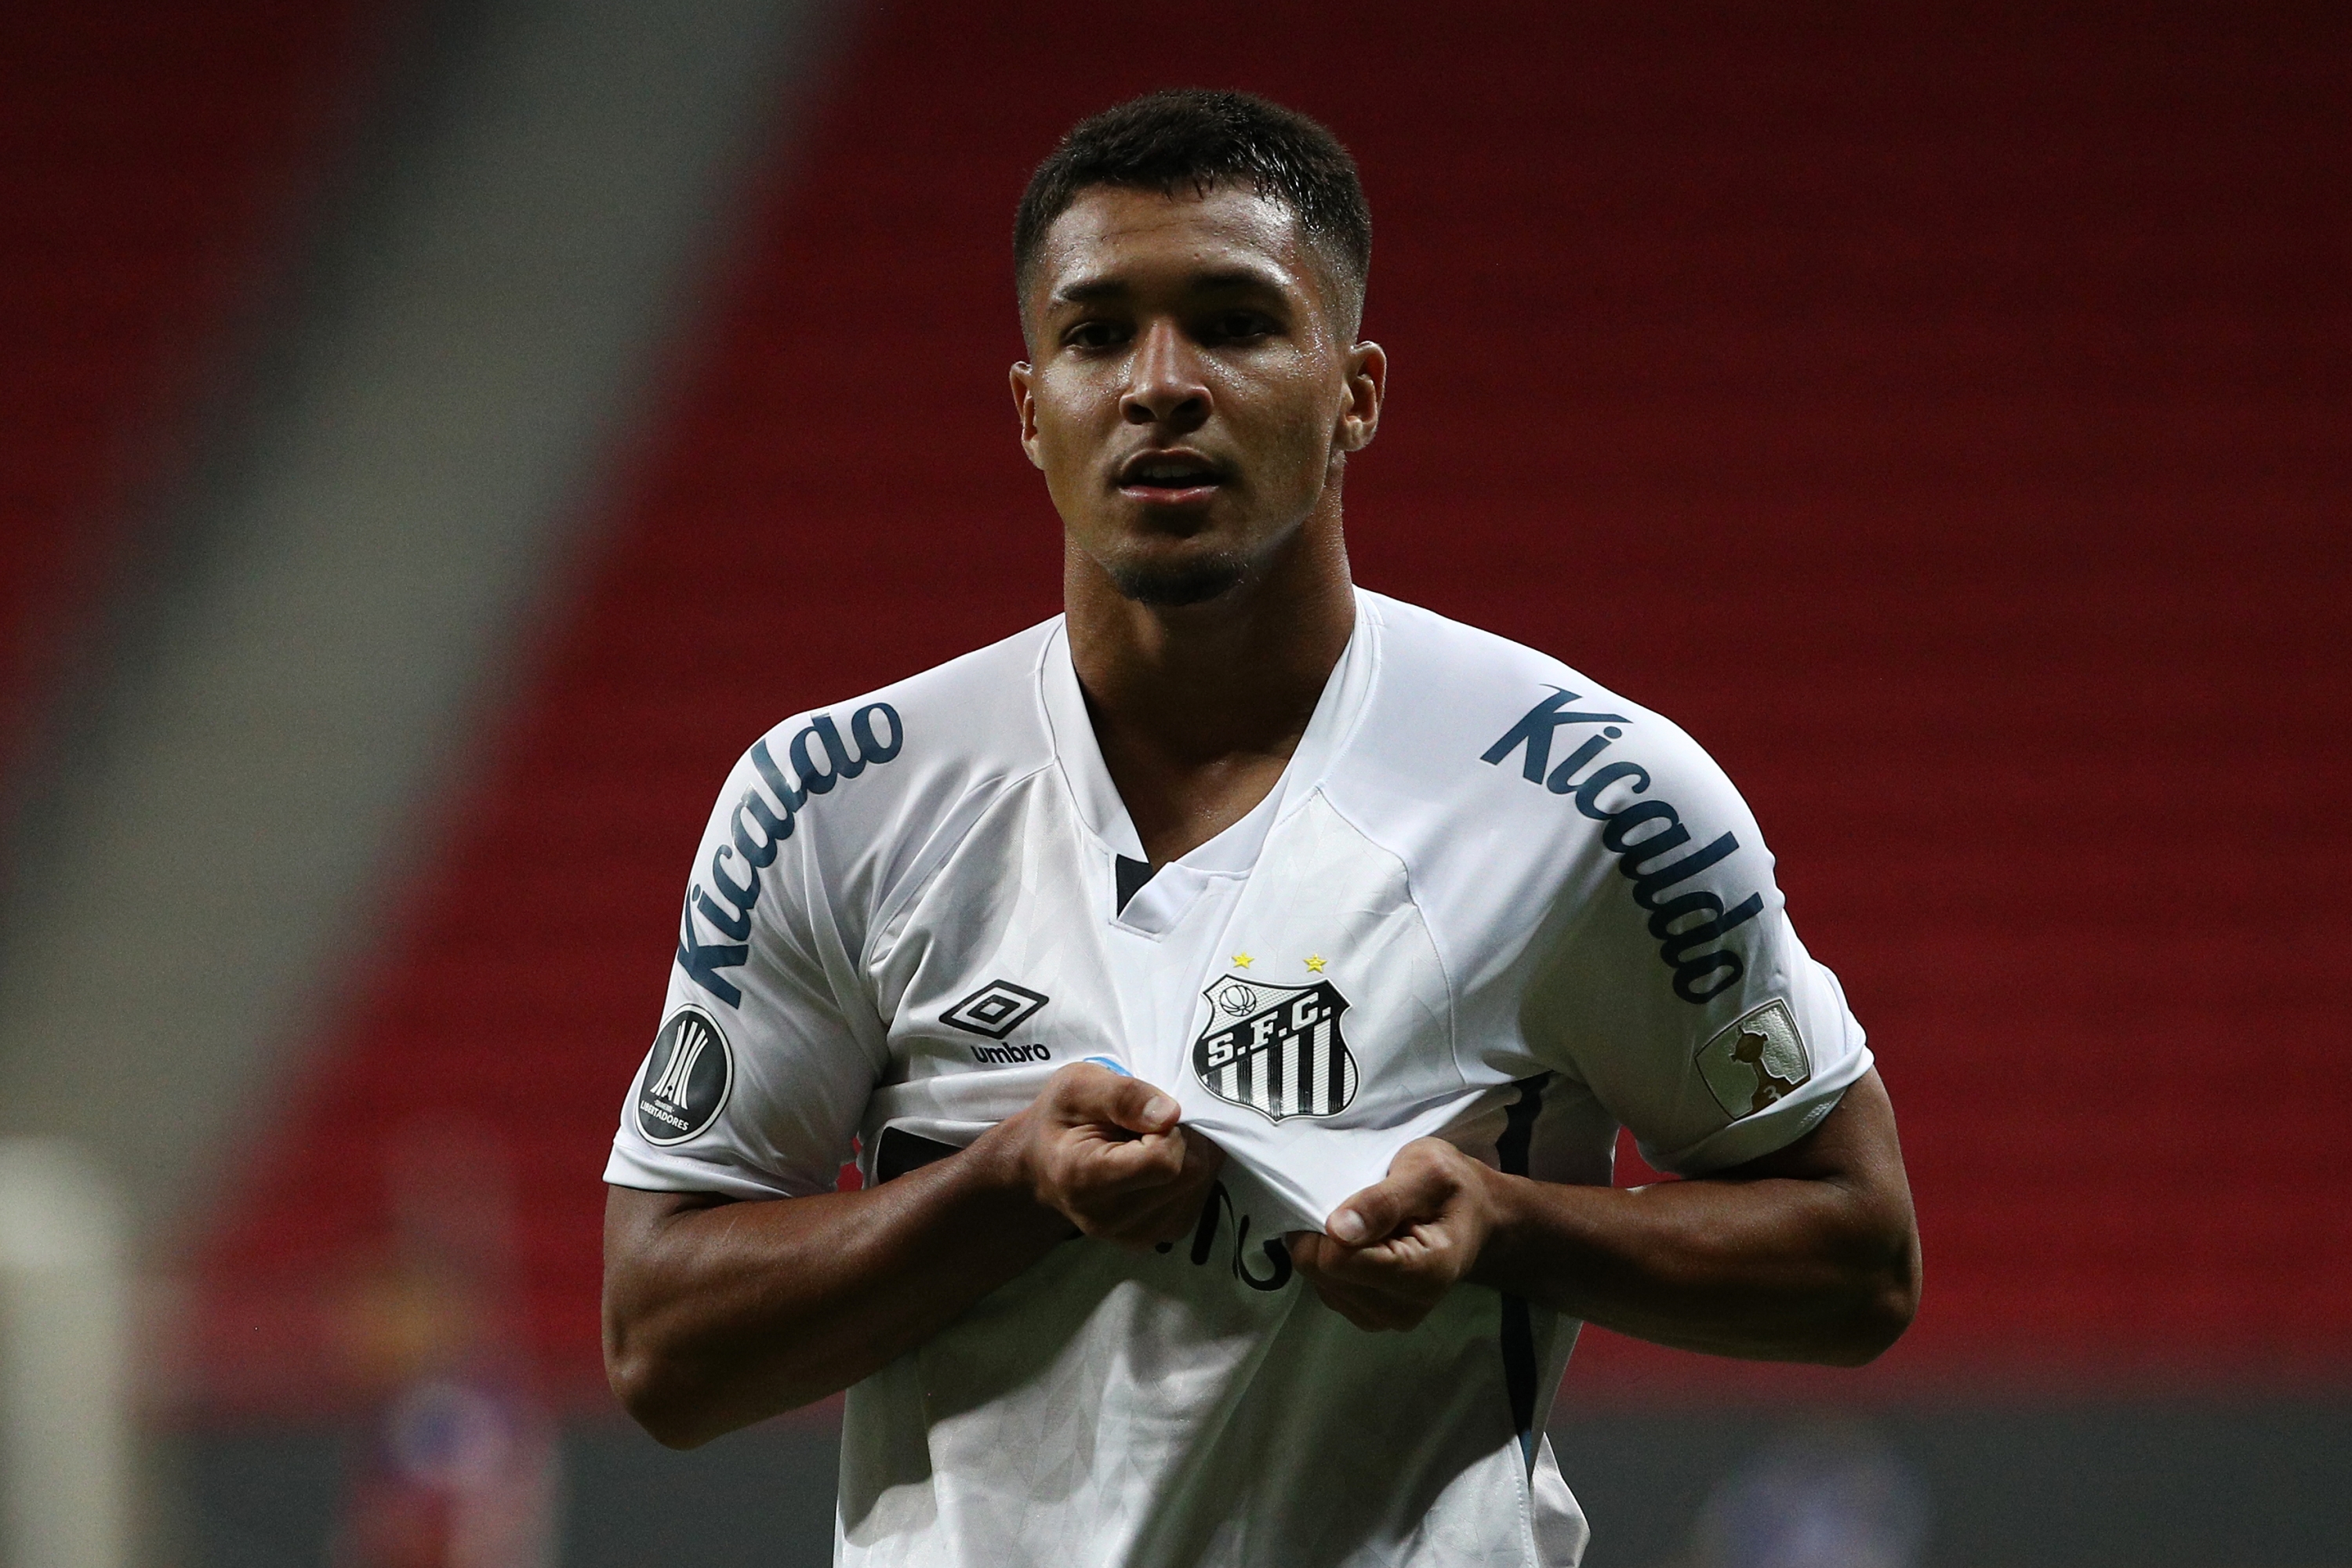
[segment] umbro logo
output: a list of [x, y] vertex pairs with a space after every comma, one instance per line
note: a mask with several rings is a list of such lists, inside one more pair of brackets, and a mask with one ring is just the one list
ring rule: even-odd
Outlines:
[[955, 1028], [1000, 1041], [1046, 1005], [1050, 997], [1003, 980], [993, 980], [942, 1013], [940, 1021]]

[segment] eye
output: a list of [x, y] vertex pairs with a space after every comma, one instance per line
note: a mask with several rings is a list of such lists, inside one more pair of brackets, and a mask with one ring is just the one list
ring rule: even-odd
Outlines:
[[1108, 321], [1094, 320], [1078, 322], [1065, 332], [1063, 341], [1066, 346], [1089, 350], [1112, 348], [1125, 340], [1126, 332], [1123, 327]]
[[1275, 322], [1261, 311], [1237, 309], [1220, 312], [1209, 321], [1206, 334], [1210, 342], [1246, 343], [1269, 335], [1276, 330]]

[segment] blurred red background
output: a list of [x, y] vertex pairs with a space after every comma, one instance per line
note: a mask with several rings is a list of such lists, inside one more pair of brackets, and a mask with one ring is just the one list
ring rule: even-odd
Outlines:
[[0, 312], [0, 779], [17, 767], [45, 687], [72, 675], [70, 654], [120, 563], [124, 534], [194, 437], [188, 426], [199, 384], [236, 321], [258, 310], [355, 105], [352, 89], [382, 44], [377, 14], [403, 7], [361, 0], [216, 0], [203, 6], [26, 1], [0, 15], [0, 212], [7, 215], [6, 309]]
[[[2333, 974], [2352, 928], [2335, 894], [2347, 875], [2352, 365], [2343, 98], [2352, 27], [2334, 8], [1748, 7], [1203, 7], [1187, 13], [904, 4], [868, 8], [807, 138], [770, 172], [763, 205], [599, 536], [584, 596], [553, 617], [439, 857], [422, 866], [334, 1033], [196, 1252], [196, 1361], [214, 1400], [315, 1401], [319, 1287], [383, 1228], [383, 1147], [419, 1117], [463, 1109], [510, 1140], [530, 1336], [554, 1388], [602, 1408], [595, 1320], [603, 1149], [658, 1010], [687, 857], [725, 767], [769, 723], [925, 667], [1055, 611], [1057, 524], [1013, 441], [1003, 370], [1019, 353], [1007, 274], [1010, 212], [1029, 167], [1082, 114], [1156, 85], [1240, 85], [1323, 117], [1360, 157], [1378, 227], [1368, 330], [1396, 366], [1383, 437], [1349, 474], [1349, 533], [1361, 582], [1536, 645], [1678, 720], [1727, 764], [1771, 837], [1799, 931], [1843, 979], [1897, 1102], [1928, 1250], [1927, 1304], [1910, 1338], [1866, 1373], [1759, 1372], [1591, 1335], [1570, 1386], [1605, 1398], [1796, 1387], [1821, 1400], [2026, 1389], [2343, 1384], [2352, 1336], [2352, 1230], [2325, 1166], [2352, 1091], [2352, 1052]], [[47, 442], [16, 482], [74, 485], [79, 447]]]

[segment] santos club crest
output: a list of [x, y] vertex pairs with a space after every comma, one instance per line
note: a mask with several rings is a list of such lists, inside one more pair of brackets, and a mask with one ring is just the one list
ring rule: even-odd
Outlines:
[[1282, 986], [1231, 976], [1217, 981], [1204, 994], [1211, 1006], [1209, 1026], [1193, 1047], [1193, 1067], [1202, 1084], [1223, 1100], [1256, 1110], [1276, 1122], [1293, 1116], [1327, 1117], [1344, 1110], [1356, 1093], [1359, 1070], [1339, 1030], [1339, 1018], [1349, 1004], [1328, 981], [1304, 986]]

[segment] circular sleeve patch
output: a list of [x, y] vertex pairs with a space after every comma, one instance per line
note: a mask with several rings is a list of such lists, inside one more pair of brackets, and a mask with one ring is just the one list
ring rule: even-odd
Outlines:
[[730, 1046], [715, 1020], [701, 1009], [688, 1005], [677, 1010], [661, 1027], [646, 1061], [635, 1098], [635, 1115], [640, 1134], [651, 1144], [670, 1145], [685, 1142], [708, 1130], [725, 1107], [731, 1087], [733, 1069]]

